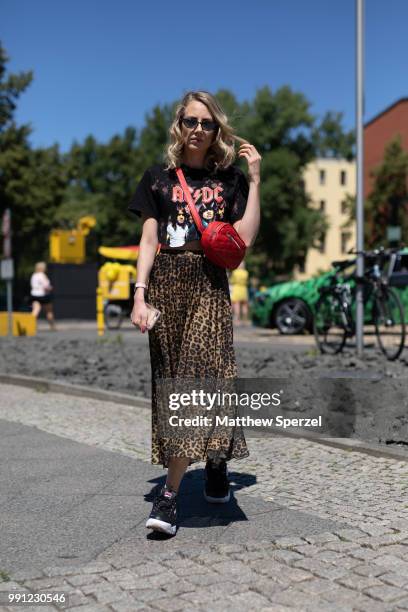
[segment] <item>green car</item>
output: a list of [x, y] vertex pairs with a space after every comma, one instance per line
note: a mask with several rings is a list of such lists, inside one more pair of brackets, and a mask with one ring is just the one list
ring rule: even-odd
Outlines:
[[[260, 327], [277, 328], [280, 333], [288, 335], [299, 334], [307, 332], [313, 333], [313, 315], [315, 305], [320, 295], [319, 288], [328, 283], [328, 277], [332, 276], [335, 271], [331, 270], [313, 278], [303, 281], [291, 281], [280, 283], [256, 292], [250, 303], [250, 313], [253, 324]], [[408, 247], [399, 251], [394, 271], [390, 278], [390, 285], [396, 287], [404, 308], [406, 319], [408, 321]], [[369, 324], [371, 317], [370, 298], [365, 305], [365, 322]], [[353, 272], [352, 265], [345, 273]], [[354, 283], [351, 279], [350, 286], [354, 288]]]

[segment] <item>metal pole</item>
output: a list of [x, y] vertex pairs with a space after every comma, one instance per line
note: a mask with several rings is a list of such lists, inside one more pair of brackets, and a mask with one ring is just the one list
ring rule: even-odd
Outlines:
[[12, 293], [12, 280], [7, 280], [6, 282], [7, 294], [7, 300], [8, 322], [8, 336], [12, 336], [13, 334], [13, 316]]
[[[363, 180], [363, 125], [364, 103], [364, 91], [363, 87], [364, 79], [363, 65], [364, 31], [363, 25], [364, 15], [364, 0], [356, 0], [356, 125], [357, 147], [357, 178], [356, 193], [357, 197], [356, 216], [356, 228], [357, 250], [360, 251], [364, 249], [364, 219]], [[357, 353], [360, 358], [363, 354], [364, 342], [363, 326], [364, 322], [363, 286], [357, 283], [356, 292], [356, 339]], [[364, 271], [364, 259], [363, 255], [357, 255], [357, 276], [362, 278]]]
[[14, 274], [12, 255], [12, 233], [11, 210], [12, 209], [8, 208], [3, 212], [2, 219], [2, 224], [1, 231], [3, 238], [3, 257], [1, 263], [1, 278], [6, 281], [7, 309], [7, 321], [7, 334], [12, 337], [13, 333], [13, 298], [12, 300], [13, 285], [12, 281]]

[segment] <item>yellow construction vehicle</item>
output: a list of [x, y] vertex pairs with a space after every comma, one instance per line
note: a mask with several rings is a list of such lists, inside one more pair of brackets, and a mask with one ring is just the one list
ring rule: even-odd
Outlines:
[[92, 216], [88, 215], [80, 218], [77, 224], [77, 228], [68, 230], [62, 229], [55, 229], [50, 232], [49, 242], [50, 252], [50, 261], [54, 263], [69, 263], [80, 264], [84, 263], [86, 258], [85, 243], [85, 238], [96, 224], [96, 218]]
[[[119, 329], [125, 316], [129, 316], [133, 306], [133, 299], [134, 285], [136, 281], [136, 267], [132, 262], [137, 261], [139, 246], [111, 247], [100, 246], [98, 250], [99, 253], [110, 260], [103, 264], [99, 270], [98, 277], [98, 293], [101, 297], [103, 302], [103, 311], [104, 325], [110, 329]], [[98, 329], [102, 327], [103, 322], [101, 317], [101, 313], [99, 313]], [[128, 263], [120, 263], [124, 261]]]

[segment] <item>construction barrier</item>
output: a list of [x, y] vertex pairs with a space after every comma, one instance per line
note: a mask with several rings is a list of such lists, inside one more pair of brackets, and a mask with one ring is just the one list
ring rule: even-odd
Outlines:
[[[13, 336], [35, 336], [37, 331], [37, 320], [35, 316], [30, 313], [20, 312], [12, 312], [12, 332]], [[8, 312], [0, 312], [0, 336], [8, 336]]]

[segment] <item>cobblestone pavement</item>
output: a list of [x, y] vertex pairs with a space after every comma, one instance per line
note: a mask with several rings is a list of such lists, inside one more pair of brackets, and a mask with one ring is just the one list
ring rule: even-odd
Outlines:
[[[242, 495], [297, 511], [346, 525], [327, 531], [267, 538], [258, 533], [249, 541], [234, 543], [193, 541], [178, 541], [178, 537], [163, 540], [161, 547], [147, 538], [143, 545], [110, 547], [109, 556], [102, 552], [94, 561], [81, 565], [54, 566], [10, 572], [8, 581], [0, 582], [0, 592], [15, 587], [32, 592], [40, 590], [59, 590], [69, 594], [70, 611], [185, 610], [211, 611], [251, 609], [278, 612], [284, 610], [331, 611], [379, 611], [408, 610], [408, 463], [325, 446], [303, 440], [277, 436], [268, 438], [248, 438], [250, 456], [244, 460], [230, 462], [230, 471], [234, 472], [234, 488]], [[0, 419], [37, 427], [46, 432], [150, 462], [150, 412], [145, 409], [51, 393], [41, 393], [22, 387], [0, 384]], [[248, 485], [248, 474], [256, 475], [255, 483]], [[202, 469], [202, 464], [197, 464], [188, 471]], [[40, 610], [57, 609], [52, 606], [41, 606]]]

